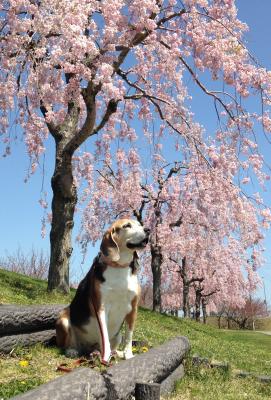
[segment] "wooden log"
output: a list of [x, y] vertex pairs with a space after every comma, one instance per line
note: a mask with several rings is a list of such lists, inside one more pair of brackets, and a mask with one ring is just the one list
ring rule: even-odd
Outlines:
[[137, 382], [135, 386], [135, 400], [160, 400], [160, 384], [156, 383], [143, 383]]
[[180, 364], [174, 371], [170, 373], [168, 377], [161, 382], [160, 386], [160, 390], [161, 396], [165, 397], [171, 395], [171, 394], [175, 388], [176, 382], [184, 377], [184, 368], [183, 364]]
[[261, 382], [264, 383], [271, 383], [271, 376], [265, 375], [256, 375], [256, 379]]
[[72, 372], [57, 378], [52, 381], [42, 385], [41, 386], [23, 394], [14, 397], [14, 400], [83, 400], [91, 400], [96, 399], [103, 400], [107, 399], [107, 389], [101, 374], [98, 372], [89, 368], [78, 368]]
[[0, 336], [6, 336], [10, 334], [21, 333], [46, 330], [54, 328], [56, 320], [60, 311], [66, 306], [64, 305], [57, 305], [54, 304], [50, 305], [34, 305], [28, 306], [6, 305], [0, 305]]
[[124, 362], [122, 362], [109, 368], [104, 374], [108, 389], [108, 399], [113, 400], [127, 399], [129, 395], [134, 394], [135, 386], [135, 382], [156, 383], [160, 383], [170, 375], [180, 364], [186, 355], [190, 348], [188, 340], [186, 337], [177, 337], [172, 339], [160, 346], [153, 348], [146, 352]]
[[55, 337], [55, 330], [45, 330], [43, 331], [28, 333], [13, 335], [4, 336], [0, 337], [0, 352], [5, 353], [10, 353], [12, 349], [18, 346], [25, 346], [27, 347], [39, 343], [49, 344], [54, 343]]
[[[109, 400], [125, 400], [135, 393], [135, 387], [137, 382], [153, 383], [160, 383], [179, 366], [181, 361], [186, 355], [190, 347], [187, 338], [183, 337], [177, 337], [153, 349], [146, 353], [138, 355], [129, 360], [121, 362], [109, 368], [102, 374], [94, 375], [90, 372], [96, 372], [89, 369], [80, 368], [62, 377], [52, 381], [15, 398], [17, 400], [60, 400], [83, 399], [100, 400], [104, 399]], [[89, 374], [85, 370], [90, 371]]]

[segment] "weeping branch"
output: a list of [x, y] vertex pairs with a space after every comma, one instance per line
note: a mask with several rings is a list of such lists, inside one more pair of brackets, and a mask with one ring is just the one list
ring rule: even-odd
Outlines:
[[[187, 63], [182, 56], [178, 56], [179, 59], [190, 73], [196, 83], [205, 94], [214, 98], [214, 100], [220, 104], [226, 112], [230, 118], [231, 120], [235, 121], [235, 118], [231, 111], [221, 99], [221, 98], [216, 95], [216, 92], [210, 91], [206, 88], [198, 78], [193, 70]], [[160, 43], [169, 50], [171, 50], [171, 46], [170, 46], [162, 40], [160, 40]]]

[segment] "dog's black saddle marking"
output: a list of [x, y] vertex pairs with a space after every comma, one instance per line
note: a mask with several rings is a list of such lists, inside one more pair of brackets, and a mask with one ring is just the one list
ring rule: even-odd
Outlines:
[[87, 323], [92, 314], [90, 307], [91, 295], [92, 290], [95, 278], [102, 282], [106, 282], [103, 276], [103, 272], [105, 268], [104, 264], [99, 261], [99, 254], [94, 260], [92, 265], [86, 276], [84, 278], [80, 283], [77, 289], [75, 296], [72, 301], [70, 305], [70, 319], [72, 324], [76, 326], [81, 326]]
[[[102, 283], [106, 282], [103, 274], [106, 268], [106, 264], [105, 264], [100, 261], [100, 252], [95, 258], [91, 267], [87, 274], [84, 278], [80, 283], [77, 289], [75, 296], [72, 301], [70, 305], [70, 319], [72, 324], [76, 326], [80, 327], [88, 322], [90, 317], [94, 315], [92, 314], [90, 307], [91, 297], [91, 293], [93, 293], [93, 287], [95, 278]], [[129, 266], [131, 269], [133, 274], [137, 272], [138, 266], [138, 256], [136, 252], [134, 252], [134, 256], [132, 261]]]

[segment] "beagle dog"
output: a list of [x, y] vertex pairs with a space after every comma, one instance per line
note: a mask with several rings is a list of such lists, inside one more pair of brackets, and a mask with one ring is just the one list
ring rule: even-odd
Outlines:
[[100, 248], [100, 252], [94, 260], [91, 268], [79, 285], [74, 298], [69, 306], [62, 311], [56, 323], [56, 333], [57, 345], [66, 350], [66, 354], [75, 356], [100, 349], [102, 362], [107, 363], [110, 359], [112, 352], [116, 351], [121, 341], [120, 331], [124, 320], [126, 324], [126, 328], [123, 352], [118, 352], [119, 356], [126, 359], [133, 357], [132, 350], [132, 337], [136, 317], [140, 291], [136, 273], [137, 269], [137, 250], [145, 248], [148, 242], [149, 229], [144, 228], [138, 221], [130, 219], [119, 219], [107, 230], [103, 237]]

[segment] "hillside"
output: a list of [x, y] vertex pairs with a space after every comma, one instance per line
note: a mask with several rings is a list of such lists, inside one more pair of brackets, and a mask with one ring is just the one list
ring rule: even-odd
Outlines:
[[[150, 346], [155, 346], [174, 336], [183, 335], [188, 337], [192, 346], [191, 355], [196, 354], [214, 360], [229, 362], [233, 371], [235, 369], [271, 375], [271, 336], [248, 331], [220, 331], [213, 327], [200, 324], [193, 321], [157, 314], [145, 309], [140, 309], [134, 337], [139, 340], [146, 340]], [[252, 378], [241, 379], [235, 378], [232, 374], [204, 368], [192, 367], [190, 357], [187, 362], [186, 377], [178, 384], [175, 399], [185, 400], [192, 399], [220, 400], [229, 399], [269, 399], [271, 395], [271, 385], [261, 383]], [[39, 345], [29, 349], [16, 349], [11, 356], [3, 356], [0, 360], [0, 397], [5, 399], [51, 379], [52, 379], [61, 373], [54, 371], [59, 363], [70, 362], [55, 348], [47, 348]], [[1, 288], [0, 293], [0, 303], [34, 304], [55, 303], [68, 303], [71, 296], [62, 296], [58, 294], [49, 295], [46, 291], [46, 282], [34, 279], [18, 274], [11, 273], [0, 269]]]
[[56, 293], [48, 294], [46, 290], [47, 282], [42, 280], [32, 278], [28, 276], [12, 272], [0, 268], [0, 280], [1, 284], [0, 291], [0, 304], [31, 304], [60, 303], [67, 304], [72, 298], [76, 290], [71, 290], [71, 295], [66, 296]]

